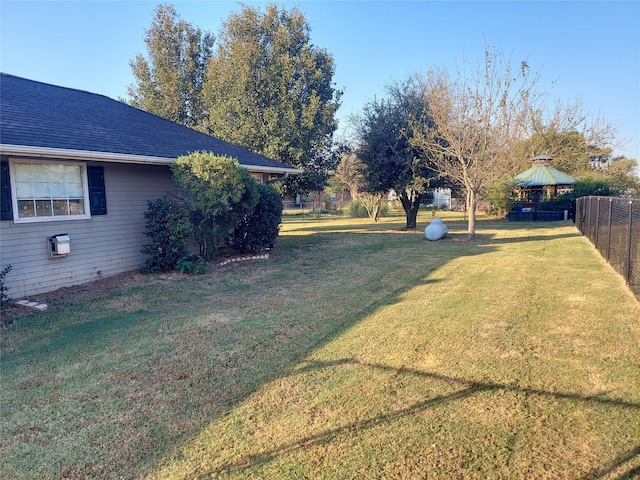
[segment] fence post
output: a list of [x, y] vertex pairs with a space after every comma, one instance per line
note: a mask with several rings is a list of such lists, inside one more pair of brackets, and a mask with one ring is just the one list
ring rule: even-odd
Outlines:
[[608, 223], [607, 239], [606, 254], [606, 259], [608, 263], [610, 256], [610, 242], [611, 238], [612, 222], [611, 220], [612, 216], [612, 209], [613, 199], [609, 197], [609, 202]]
[[589, 200], [589, 214], [588, 237], [591, 241], [593, 243], [594, 241], [594, 237], [592, 228], [594, 217], [594, 201], [598, 201], [596, 197], [590, 197]]
[[591, 208], [592, 198], [588, 197], [589, 202], [585, 202], [585, 210], [588, 210], [587, 215], [588, 213], [586, 225], [587, 236], [591, 241], [591, 233], [590, 229], [591, 225]]
[[599, 224], [600, 214], [600, 197], [597, 197], [596, 215], [595, 218], [595, 231], [594, 242], [593, 242], [597, 250], [598, 248]]
[[627, 284], [630, 285], [631, 263], [631, 252], [632, 230], [632, 224], [633, 200], [629, 200], [628, 203], [629, 207], [628, 222], [628, 228], [627, 249], [626, 270], [625, 279]]

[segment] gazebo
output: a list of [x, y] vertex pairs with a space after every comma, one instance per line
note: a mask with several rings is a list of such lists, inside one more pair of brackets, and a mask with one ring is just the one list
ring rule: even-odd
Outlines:
[[514, 177], [515, 185], [514, 189], [517, 197], [517, 202], [514, 210], [508, 213], [508, 220], [513, 221], [549, 221], [567, 219], [568, 212], [558, 211], [541, 211], [537, 208], [543, 202], [555, 199], [558, 195], [572, 190], [576, 180], [572, 177], [550, 166], [553, 157], [541, 155], [532, 158], [532, 166], [528, 169]]
[[550, 166], [553, 157], [542, 155], [532, 158], [532, 167], [514, 177], [515, 185], [518, 201], [523, 206], [535, 207], [542, 202], [555, 199], [558, 195], [572, 190], [576, 180], [572, 177]]

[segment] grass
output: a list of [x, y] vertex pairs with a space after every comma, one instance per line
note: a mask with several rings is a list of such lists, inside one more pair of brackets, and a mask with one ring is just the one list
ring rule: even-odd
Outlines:
[[[640, 305], [623, 282], [570, 223], [526, 224], [481, 220], [476, 241], [468, 243], [461, 216], [447, 213], [448, 237], [440, 242], [426, 242], [421, 232], [402, 232], [403, 218], [391, 216], [374, 225], [365, 220], [289, 217], [269, 261], [244, 262], [166, 284], [115, 290], [105, 299], [66, 305], [24, 318], [2, 332], [0, 470], [7, 479], [105, 478], [387, 478], [620, 479], [640, 476]], [[418, 219], [425, 226], [431, 213]]]

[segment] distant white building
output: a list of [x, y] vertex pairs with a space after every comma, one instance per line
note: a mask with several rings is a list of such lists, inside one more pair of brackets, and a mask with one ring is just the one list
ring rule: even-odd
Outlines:
[[[456, 209], [458, 208], [459, 203], [457, 198], [452, 198], [451, 192], [451, 188], [438, 188], [433, 191], [433, 201], [427, 205], [430, 207], [435, 206], [440, 209], [445, 208], [449, 210]], [[397, 194], [394, 190], [390, 190], [388, 197], [388, 202], [394, 202], [399, 200]]]
[[452, 205], [451, 188], [440, 188], [433, 191], [433, 205], [437, 207], [437, 208], [441, 208], [445, 207], [450, 210], [452, 209]]

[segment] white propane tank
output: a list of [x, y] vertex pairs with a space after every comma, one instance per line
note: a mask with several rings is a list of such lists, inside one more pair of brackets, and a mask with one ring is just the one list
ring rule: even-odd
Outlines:
[[433, 218], [430, 223], [425, 229], [425, 237], [429, 240], [438, 240], [444, 237], [448, 233], [448, 228], [440, 218]]

